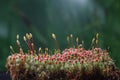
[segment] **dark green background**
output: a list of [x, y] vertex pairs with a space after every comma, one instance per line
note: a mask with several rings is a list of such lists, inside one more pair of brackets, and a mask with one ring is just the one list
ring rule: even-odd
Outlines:
[[43, 47], [43, 48], [47, 47], [52, 49], [55, 48], [54, 40], [51, 37], [51, 33], [55, 33], [58, 41], [62, 50], [67, 46], [66, 36], [67, 36], [72, 33], [75, 37], [79, 37], [81, 42], [83, 39], [85, 42], [85, 48], [88, 49], [90, 48], [92, 38], [94, 37], [96, 33], [100, 33], [99, 44], [103, 49], [107, 49], [109, 52], [111, 56], [115, 61], [117, 66], [120, 67], [120, 52], [119, 54], [120, 46], [120, 0], [0, 0], [0, 71], [3, 71], [7, 69], [5, 67], [6, 59], [10, 53], [9, 45], [13, 45], [17, 53], [16, 42], [16, 35], [19, 34], [21, 43], [26, 52], [27, 51], [27, 47], [22, 39], [25, 34], [31, 32], [34, 36], [34, 41], [36, 45], [36, 49], [38, 49], [38, 47]]

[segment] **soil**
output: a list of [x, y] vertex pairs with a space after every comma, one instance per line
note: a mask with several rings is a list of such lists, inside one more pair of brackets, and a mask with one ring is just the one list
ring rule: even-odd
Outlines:
[[[96, 78], [94, 74], [94, 78], [93, 76], [86, 77], [88, 76], [84, 76], [84, 79], [80, 79], [80, 78], [74, 80], [119, 80], [120, 80], [120, 70], [115, 70], [112, 74], [111, 72], [111, 76], [107, 77], [103, 77], [103, 76], [96, 75]], [[1, 72], [0, 73], [0, 80], [12, 80], [9, 73], [5, 72], [7, 71], [3, 71]], [[51, 80], [52, 79], [53, 80], [59, 80], [58, 77], [55, 79], [52, 77], [51, 77], [48, 79], [44, 79], [47, 80]], [[28, 79], [26, 80], [31, 80], [32, 78]], [[69, 80], [68, 78], [67, 80]], [[54, 75], [55, 77], [55, 74]], [[59, 75], [60, 75], [60, 74], [59, 73]], [[51, 76], [52, 76], [52, 75], [51, 74]], [[58, 76], [58, 75], [57, 74], [57, 76]], [[29, 75], [29, 77], [30, 77], [30, 76]], [[33, 75], [33, 77], [34, 77], [34, 76]], [[92, 78], [93, 79], [91, 79], [91, 78]], [[73, 80], [73, 79], [72, 78], [72, 80]], [[51, 78], [51, 79], [50, 79], [50, 78]]]
[[1, 71], [0, 74], [0, 80], [12, 80], [10, 76], [10, 74], [5, 71]]

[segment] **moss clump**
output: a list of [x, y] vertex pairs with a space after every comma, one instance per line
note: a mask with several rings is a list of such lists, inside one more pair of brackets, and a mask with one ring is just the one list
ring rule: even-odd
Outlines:
[[[6, 66], [13, 80], [120, 80], [120, 72], [116, 67], [113, 60], [112, 60], [107, 51], [97, 47], [95, 47], [89, 50], [84, 49], [83, 47], [71, 48], [65, 49], [64, 51], [60, 52], [60, 50], [56, 51], [55, 51], [53, 55], [49, 55], [48, 49], [45, 50], [44, 54], [41, 54], [42, 52], [40, 47], [39, 51], [37, 55], [36, 52], [34, 49], [34, 44], [32, 41], [32, 34], [26, 34], [26, 35], [24, 38], [29, 48], [29, 49], [28, 53], [23, 52], [23, 50], [21, 47], [19, 40], [19, 36], [17, 36], [17, 43], [20, 49], [20, 50], [18, 53], [14, 53], [13, 47], [10, 47], [12, 51], [14, 54], [10, 55], [7, 59], [7, 63]], [[55, 40], [56, 40], [55, 34], [54, 36]]]

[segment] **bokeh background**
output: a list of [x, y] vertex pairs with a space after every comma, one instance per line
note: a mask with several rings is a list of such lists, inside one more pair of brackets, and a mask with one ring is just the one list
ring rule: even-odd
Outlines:
[[73, 34], [74, 38], [79, 37], [80, 41], [79, 44], [83, 39], [85, 43], [85, 48], [88, 49], [91, 47], [91, 41], [94, 36], [98, 33], [100, 34], [99, 43], [100, 47], [108, 50], [111, 56], [116, 63], [117, 67], [119, 67], [120, 69], [120, 51], [119, 53], [120, 47], [120, 0], [0, 0], [0, 71], [6, 71], [5, 65], [6, 61], [6, 58], [10, 55], [10, 51], [9, 46], [12, 45], [17, 53], [16, 36], [18, 33], [20, 36], [20, 40], [23, 48], [27, 51], [27, 46], [26, 46], [24, 41], [23, 40], [23, 36], [27, 33], [31, 32], [34, 36], [33, 36], [36, 47], [37, 50], [39, 46], [44, 48], [47, 47], [51, 49], [56, 48], [54, 41], [51, 36], [52, 33], [55, 33], [58, 41], [62, 50], [68, 45], [66, 38], [68, 35]]

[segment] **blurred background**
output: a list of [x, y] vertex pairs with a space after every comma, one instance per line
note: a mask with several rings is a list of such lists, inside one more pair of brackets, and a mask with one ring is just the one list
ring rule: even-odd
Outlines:
[[10, 51], [9, 47], [11, 44], [14, 48], [16, 52], [18, 52], [16, 42], [16, 35], [19, 34], [21, 43], [25, 51], [27, 51], [27, 47], [24, 41], [23, 40], [23, 36], [27, 33], [31, 32], [33, 35], [34, 40], [36, 47], [37, 51], [39, 47], [43, 48], [47, 47], [51, 49], [56, 48], [54, 41], [51, 36], [52, 33], [55, 33], [61, 49], [64, 50], [68, 45], [66, 38], [68, 36], [73, 33], [74, 41], [77, 36], [80, 40], [79, 44], [83, 40], [84, 40], [85, 48], [88, 49], [91, 47], [91, 42], [93, 37], [98, 33], [100, 34], [99, 40], [99, 44], [101, 48], [106, 49], [108, 50], [111, 56], [116, 63], [117, 67], [119, 67], [120, 69], [120, 52], [119, 54], [120, 46], [120, 0], [0, 0], [0, 71], [6, 71], [5, 65], [6, 61], [6, 58], [10, 55]]

